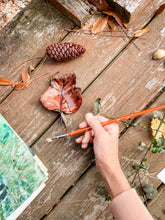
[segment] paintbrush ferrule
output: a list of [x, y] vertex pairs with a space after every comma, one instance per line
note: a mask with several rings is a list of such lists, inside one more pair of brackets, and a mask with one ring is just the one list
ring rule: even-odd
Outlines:
[[54, 140], [54, 139], [58, 139], [63, 138], [68, 136], [68, 134], [64, 134], [62, 135], [61, 135], [49, 138], [45, 139], [48, 141], [46, 142], [50, 142]]

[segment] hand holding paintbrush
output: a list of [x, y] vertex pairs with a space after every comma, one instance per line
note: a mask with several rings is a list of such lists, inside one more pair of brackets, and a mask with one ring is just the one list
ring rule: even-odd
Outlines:
[[[151, 112], [165, 108], [165, 105], [162, 105], [148, 109], [138, 112], [137, 112], [130, 114], [120, 117], [110, 120], [103, 122], [99, 123], [103, 126], [104, 126], [115, 123], [121, 121], [127, 120], [127, 119], [136, 117]], [[69, 132], [66, 134], [64, 134], [57, 136], [49, 138], [47, 138], [47, 141], [50, 142], [55, 139], [62, 138], [67, 136], [71, 136], [83, 133], [92, 129], [90, 127], [86, 127], [81, 129], [80, 129]]]

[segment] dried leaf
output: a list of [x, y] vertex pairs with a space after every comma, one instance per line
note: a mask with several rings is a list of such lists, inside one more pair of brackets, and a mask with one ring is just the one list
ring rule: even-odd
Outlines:
[[121, 27], [125, 25], [122, 25], [126, 23], [123, 23], [122, 19], [120, 15], [121, 14], [116, 13], [118, 12], [110, 11], [106, 11], [108, 12], [104, 11], [104, 13], [110, 16], [114, 17], [114, 18], [116, 21]]
[[155, 111], [153, 112], [154, 118], [163, 118], [164, 116], [164, 112], [160, 110]]
[[51, 85], [40, 98], [40, 100], [44, 107], [48, 109], [48, 110], [52, 110], [67, 113], [73, 113], [77, 111], [80, 107], [82, 102], [81, 92], [81, 88], [76, 88], [76, 77], [75, 73], [63, 74], [58, 72], [56, 75], [51, 78]]
[[29, 83], [19, 82], [15, 85], [14, 89], [18, 91], [20, 90], [24, 90], [28, 87]]
[[154, 17], [156, 17], [160, 14], [162, 13], [165, 8], [165, 4], [164, 4], [160, 6], [156, 13]]
[[94, 103], [95, 115], [96, 115], [100, 112], [101, 108], [101, 102], [100, 104], [101, 98], [97, 98]]
[[83, 25], [82, 29], [78, 29], [78, 31], [81, 30], [85, 30], [83, 31], [90, 29], [92, 26], [92, 24], [88, 24], [84, 26]]
[[15, 85], [15, 83], [11, 81], [6, 79], [0, 78], [0, 85], [5, 86]]
[[93, 0], [87, 0], [100, 10], [103, 11], [103, 10], [106, 11], [110, 10], [111, 8], [107, 2], [106, 0], [99, 1]]
[[25, 82], [29, 82], [30, 80], [30, 76], [28, 72], [27, 71], [23, 71], [22, 74], [22, 81]]
[[101, 32], [106, 28], [108, 21], [108, 16], [103, 16], [105, 17], [102, 17], [95, 22], [92, 29], [92, 33], [96, 34], [97, 33]]
[[143, 34], [148, 32], [152, 30], [150, 28], [148, 25], [146, 28], [139, 30], [135, 31], [133, 34], [134, 37], [139, 37], [143, 35]]
[[108, 24], [112, 30], [113, 31], [115, 29], [113, 20], [111, 20], [113, 19], [109, 17], [108, 22]]
[[[162, 119], [157, 118], [153, 118], [151, 122], [152, 133], [156, 140], [158, 141], [160, 137], [164, 137], [165, 139], [165, 122], [162, 123], [161, 121]], [[159, 131], [157, 131], [158, 129], [159, 128]], [[158, 127], [160, 126], [160, 128]]]

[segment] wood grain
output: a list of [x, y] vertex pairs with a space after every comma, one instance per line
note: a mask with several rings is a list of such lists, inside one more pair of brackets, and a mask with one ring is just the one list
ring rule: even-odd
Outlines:
[[[57, 71], [67, 72], [74, 71], [77, 75], [77, 86], [79, 86], [84, 90], [83, 97], [83, 104], [79, 111], [70, 117], [66, 117], [67, 121], [67, 131], [72, 130], [77, 128], [79, 122], [83, 120], [85, 112], [93, 108], [94, 99], [102, 97], [102, 114], [115, 117], [141, 110], [153, 99], [164, 86], [163, 65], [162, 61], [156, 62], [150, 59], [154, 49], [164, 45], [164, 38], [160, 38], [160, 33], [164, 26], [163, 13], [152, 22], [152, 32], [145, 35], [145, 39], [137, 39], [135, 42], [142, 51], [138, 51], [133, 44], [127, 45], [131, 41], [126, 38], [111, 38], [96, 36], [89, 36], [81, 33], [69, 34], [64, 40], [81, 44], [86, 47], [87, 52], [80, 58], [64, 63], [54, 63], [50, 60], [43, 66], [38, 75], [49, 72], [48, 75], [33, 82], [27, 90], [17, 93], [12, 100], [11, 95], [5, 100], [9, 101], [0, 109], [2, 114], [28, 145], [33, 145], [32, 149], [41, 159], [48, 168], [50, 174], [50, 178], [45, 189], [34, 201], [30, 207], [40, 204], [47, 203], [52, 203], [58, 201], [69, 188], [74, 184], [90, 165], [93, 158], [93, 153], [91, 149], [85, 151], [81, 150], [79, 146], [74, 143], [74, 139], [59, 140], [50, 144], [45, 141], [47, 137], [54, 136], [66, 132], [60, 120], [56, 120], [59, 114], [45, 110], [39, 101], [39, 97], [49, 85], [50, 77]], [[129, 26], [135, 28], [143, 27], [151, 18], [154, 13], [154, 9], [150, 1], [146, 1], [142, 11], [140, 6], [136, 11]], [[17, 56], [21, 57], [19, 48], [25, 47], [23, 39], [14, 48], [14, 44], [9, 47], [12, 38], [11, 37], [2, 53], [7, 57], [3, 61], [3, 75], [4, 77], [11, 67], [5, 67], [8, 63], [8, 54], [6, 51], [10, 47], [10, 58], [16, 64], [18, 60]], [[29, 52], [34, 50], [34, 55], [42, 55], [44, 52], [44, 46], [52, 31], [46, 31], [41, 39], [41, 43], [43, 50], [39, 46], [35, 51], [36, 43], [35, 37], [31, 34], [28, 41], [30, 45], [27, 49], [26, 56]], [[64, 28], [69, 26], [68, 22], [58, 11], [56, 19], [57, 24], [56, 35], [57, 42], [66, 35]], [[34, 219], [39, 219], [50, 209], [47, 207], [41, 207], [25, 213], [19, 218]], [[33, 16], [33, 20], [39, 29], [38, 19], [47, 15], [47, 11], [42, 15], [44, 9], [39, 12], [37, 17]], [[16, 24], [11, 36], [14, 36], [14, 31], [19, 30], [19, 36], [23, 27]], [[11, 78], [15, 79], [19, 78], [19, 71], [10, 74]], [[30, 18], [30, 13], [25, 27], [30, 29], [28, 22]], [[155, 5], [161, 4], [161, 1], [155, 1]], [[31, 9], [35, 11], [40, 6], [36, 4], [36, 8]], [[39, 34], [45, 30], [42, 26]], [[2, 40], [6, 36], [3, 31]], [[48, 19], [47, 24], [53, 22]], [[27, 17], [24, 17], [25, 22]], [[64, 25], [61, 31], [62, 25]]]
[[84, 1], [78, 0], [66, 0], [68, 1], [60, 0], [48, 0], [53, 3], [57, 9], [58, 9], [72, 20], [77, 26], [82, 27], [90, 16], [91, 16], [90, 11], [91, 11], [91, 7], [83, 2]]
[[[113, 219], [109, 209], [109, 202], [105, 201], [106, 195], [109, 195], [107, 189], [103, 180], [99, 174], [98, 168], [92, 166], [82, 177], [78, 182], [67, 194], [61, 201], [61, 203], [70, 201], [74, 201], [82, 199], [87, 201], [82, 202], [74, 204], [70, 203], [57, 205], [54, 209], [45, 219], [57, 219], [61, 218], [74, 219], [78, 219], [85, 218], [90, 220], [97, 219]], [[151, 130], [145, 131], [142, 128], [131, 126], [121, 137], [119, 141], [119, 146], [120, 162], [123, 170], [129, 177], [129, 182], [131, 183], [134, 176], [134, 170], [132, 169], [132, 165], [138, 164], [144, 156], [145, 151], [140, 151], [138, 148], [140, 142], [144, 142], [148, 147], [151, 139]], [[164, 168], [165, 154], [156, 154], [149, 153], [147, 160], [147, 164], [149, 173], [158, 172]], [[141, 180], [143, 185], [148, 183], [152, 184], [156, 189], [161, 183], [161, 181], [144, 174], [144, 172], [140, 172]], [[149, 113], [148, 115], [141, 116], [135, 123], [141, 122], [141, 125], [149, 128], [151, 120], [153, 117], [153, 113]], [[158, 105], [165, 101], [164, 94], [163, 94], [154, 102], [153, 106]], [[155, 211], [151, 209], [152, 210], [151, 214], [155, 215], [159, 211], [153, 212]], [[164, 197], [160, 194], [159, 199], [163, 201]], [[139, 193], [141, 196], [142, 194], [140, 191]], [[156, 175], [152, 176], [156, 178]], [[138, 181], [138, 177], [137, 179], [134, 181]], [[68, 210], [70, 211], [68, 215]], [[165, 112], [165, 110], [162, 111]]]
[[[50, 8], [54, 16], [52, 19], [49, 8], [44, 0], [34, 0], [28, 7], [19, 14], [12, 23], [8, 24], [5, 28], [0, 31], [0, 57], [1, 55], [0, 64], [0, 70], [1, 68], [0, 77], [5, 78], [15, 82], [20, 80], [22, 71], [28, 68], [30, 64], [34, 66], [39, 62], [44, 55], [47, 46], [52, 43], [59, 42], [67, 33], [64, 28], [72, 28], [74, 25], [61, 13], [52, 5]], [[12, 89], [9, 87], [4, 87], [0, 86], [0, 100], [6, 97], [6, 95]], [[33, 59], [26, 63], [25, 61], [25, 65], [20, 65], [20, 67], [16, 69], [14, 68], [28, 59]], [[35, 59], [33, 58], [42, 57], [39, 59]]]
[[[75, 129], [80, 121], [82, 121], [85, 113], [92, 108], [94, 101], [98, 96], [102, 98], [102, 107], [101, 114], [110, 116], [111, 117], [115, 117], [137, 111], [142, 109], [156, 97], [158, 93], [164, 86], [164, 77], [161, 76], [164, 69], [162, 65], [163, 61], [154, 62], [151, 58], [152, 51], [159, 46], [164, 45], [164, 38], [160, 38], [160, 32], [164, 26], [163, 22], [161, 22], [163, 14], [151, 23], [152, 32], [146, 35], [147, 40], [145, 39], [137, 39], [136, 44], [140, 46], [141, 45], [142, 50], [138, 55], [135, 51], [134, 45], [132, 44], [111, 64], [83, 94], [83, 104], [80, 110], [68, 118], [67, 129], [71, 130]], [[32, 148], [33, 150], [41, 159], [45, 163], [49, 170], [50, 176], [54, 176], [48, 183], [46, 188], [40, 195], [39, 199], [36, 199], [31, 205], [32, 207], [42, 201], [45, 203], [51, 203], [57, 201], [63, 194], [66, 190], [73, 185], [91, 162], [93, 157], [91, 149], [84, 152], [80, 148], [79, 146], [74, 143], [74, 139], [58, 140], [49, 144], [45, 143], [46, 138], [60, 134], [65, 132], [61, 125], [59, 120], [36, 142]], [[28, 213], [23, 214], [22, 218], [28, 217], [29, 215], [41, 217], [48, 209], [44, 207], [41, 209], [35, 209]], [[155, 27], [157, 31], [154, 31]], [[156, 80], [153, 82], [153, 78]]]

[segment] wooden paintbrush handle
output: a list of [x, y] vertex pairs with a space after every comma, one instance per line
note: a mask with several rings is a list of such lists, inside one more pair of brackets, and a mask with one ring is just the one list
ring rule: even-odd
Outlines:
[[[114, 123], [121, 121], [128, 120], [126, 119], [132, 118], [145, 114], [158, 110], [165, 108], [165, 105], [162, 105], [148, 109], [138, 112], [133, 113], [125, 116], [120, 117], [110, 120], [103, 122], [99, 123], [103, 126], [104, 126]], [[78, 134], [83, 133], [92, 129], [89, 127], [85, 127], [87, 128], [79, 129], [74, 131], [68, 132], [68, 136], [72, 136]]]

